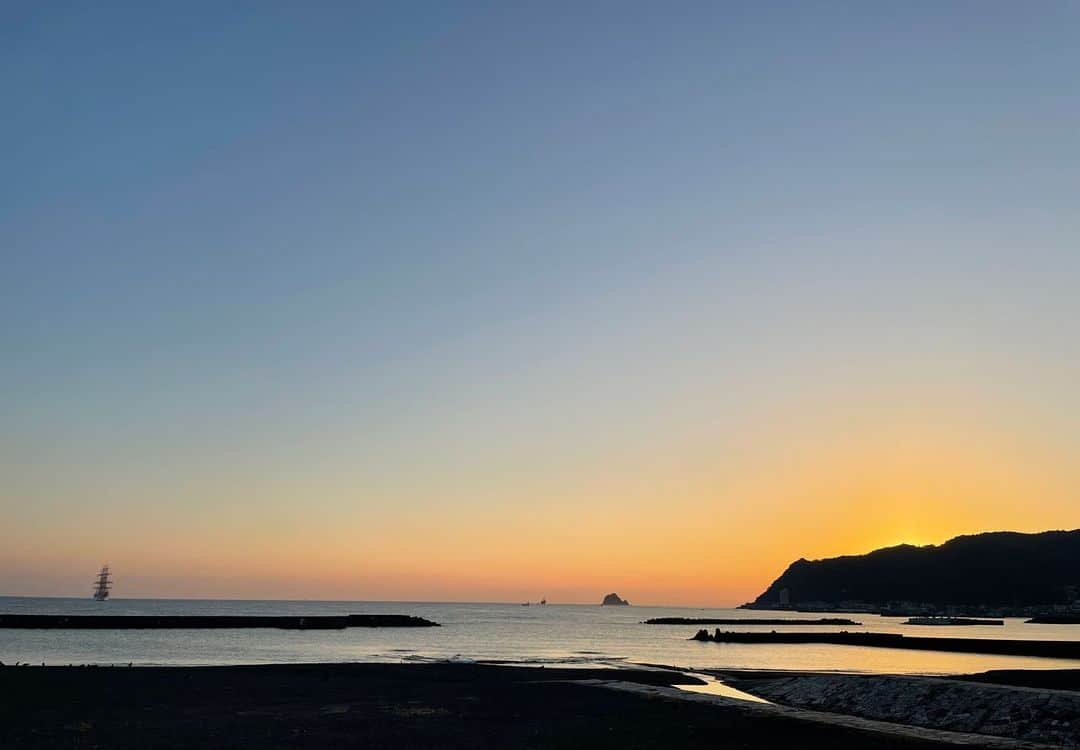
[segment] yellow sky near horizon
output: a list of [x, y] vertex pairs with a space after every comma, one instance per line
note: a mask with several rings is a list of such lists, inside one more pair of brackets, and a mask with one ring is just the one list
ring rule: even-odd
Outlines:
[[[213, 475], [160, 492], [155, 504], [138, 502], [143, 485], [110, 484], [117, 497], [131, 494], [99, 515], [91, 503], [64, 518], [38, 516], [52, 543], [43, 547], [31, 533], [6, 545], [3, 593], [83, 593], [87, 573], [107, 559], [117, 569], [117, 596], [510, 601], [539, 599], [589, 603], [612, 590], [640, 604], [727, 606], [753, 599], [795, 559], [857, 554], [898, 543], [940, 543], [955, 535], [992, 530], [1034, 531], [1080, 526], [1080, 513], [1069, 497], [1080, 476], [1036, 434], [989, 419], [985, 410], [929, 403], [897, 410], [867, 405], [847, 410], [807, 410], [783, 422], [755, 412], [754, 428], [716, 447], [669, 433], [666, 441], [629, 443], [563, 464], [559, 473], [545, 471], [546, 461], [508, 463], [481, 475], [466, 463], [447, 466], [410, 486], [378, 486], [360, 473], [274, 472], [261, 478], [241, 475], [225, 490]], [[184, 500], [204, 492], [217, 502], [195, 506]], [[20, 571], [31, 572], [37, 589], [20, 584]]]

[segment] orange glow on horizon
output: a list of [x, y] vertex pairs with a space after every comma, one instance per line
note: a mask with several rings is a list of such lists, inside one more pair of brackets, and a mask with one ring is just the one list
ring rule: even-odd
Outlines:
[[36, 593], [18, 589], [20, 577], [33, 572], [57, 593], [84, 594], [86, 573], [108, 558], [117, 571], [117, 596], [523, 601], [546, 596], [550, 601], [591, 603], [613, 590], [639, 604], [735, 605], [756, 597], [795, 559], [864, 553], [886, 545], [939, 543], [955, 535], [991, 530], [1036, 531], [1080, 526], [1080, 514], [1067, 491], [1080, 478], [1037, 439], [937, 405], [927, 410], [943, 418], [928, 424], [925, 411], [855, 423], [833, 414], [786, 415], [790, 422], [762, 422], [738, 442], [711, 447], [703, 437], [671, 447], [657, 441], [596, 456], [558, 474], [537, 470], [450, 478], [436, 473], [410, 488], [367, 487], [362, 477], [331, 475], [322, 481], [250, 483], [260, 500], [257, 519], [241, 489], [194, 488], [220, 500], [218, 504], [195, 508], [183, 501], [192, 487], [173, 487], [156, 508], [132, 504], [103, 520], [77, 514], [52, 531], [50, 549], [17, 540], [4, 552], [5, 593]]

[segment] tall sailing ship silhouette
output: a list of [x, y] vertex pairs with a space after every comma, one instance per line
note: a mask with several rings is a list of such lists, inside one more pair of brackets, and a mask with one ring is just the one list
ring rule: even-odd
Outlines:
[[105, 601], [109, 596], [112, 585], [111, 575], [109, 565], [103, 566], [96, 579], [93, 594], [93, 599], [97, 601]]

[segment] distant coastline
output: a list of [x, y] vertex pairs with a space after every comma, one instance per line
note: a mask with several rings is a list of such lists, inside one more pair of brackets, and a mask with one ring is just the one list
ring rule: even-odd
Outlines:
[[1035, 533], [997, 532], [957, 537], [942, 544], [919, 547], [907, 545], [879, 549], [864, 555], [845, 556], [812, 561], [804, 559], [795, 560], [761, 595], [741, 608], [760, 610], [790, 610], [802, 612], [862, 612], [901, 617], [947, 616], [954, 617], [1080, 616], [1080, 530]]

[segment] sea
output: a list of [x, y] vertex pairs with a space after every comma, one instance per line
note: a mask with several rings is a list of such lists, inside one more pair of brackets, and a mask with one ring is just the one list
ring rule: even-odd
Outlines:
[[98, 602], [89, 599], [0, 597], [0, 613], [147, 615], [294, 615], [298, 616], [394, 613], [423, 617], [441, 624], [438, 628], [311, 630], [240, 629], [232, 630], [36, 630], [0, 629], [0, 660], [6, 664], [23, 663], [55, 665], [225, 665], [278, 663], [467, 661], [560, 666], [580, 665], [614, 667], [642, 664], [669, 665], [692, 671], [724, 668], [806, 670], [876, 673], [955, 674], [998, 669], [1045, 669], [1080, 668], [1080, 661], [1043, 658], [930, 652], [822, 644], [724, 644], [690, 641], [698, 626], [642, 625], [643, 620], [660, 617], [729, 618], [788, 618], [849, 617], [861, 626], [721, 626], [733, 630], [843, 630], [975, 638], [1080, 640], [1080, 625], [1031, 625], [1018, 618], [1007, 619], [1004, 626], [909, 626], [900, 618], [884, 618], [877, 615], [833, 613], [827, 615], [723, 609], [565, 604], [533, 605], [481, 603], [120, 599]]

